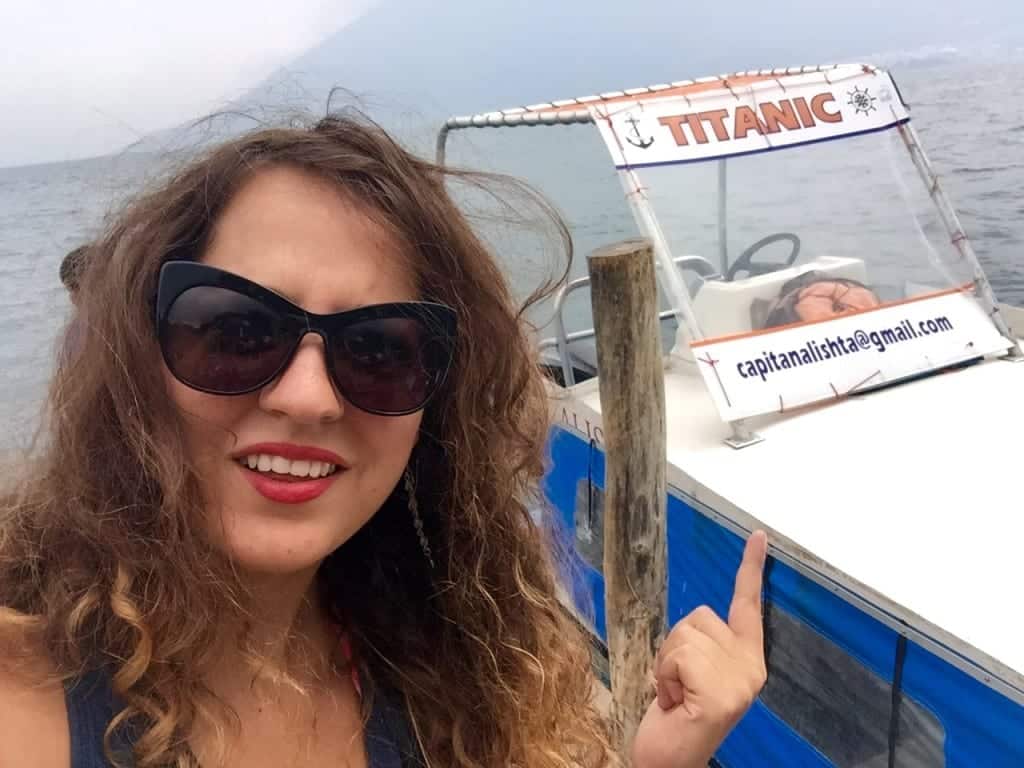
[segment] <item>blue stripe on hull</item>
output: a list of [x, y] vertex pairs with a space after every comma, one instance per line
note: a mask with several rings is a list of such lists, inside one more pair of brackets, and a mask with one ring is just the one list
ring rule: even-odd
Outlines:
[[[835, 648], [854, 670], [858, 681], [841, 677], [828, 681], [842, 696], [854, 687], [877, 683], [874, 696], [848, 725], [841, 714], [825, 712], [832, 702], [823, 698], [819, 722], [790, 723], [764, 702], [769, 699], [783, 713], [814, 706], [785, 691], [785, 683], [771, 677], [766, 692], [726, 740], [716, 758], [724, 768], [886, 767], [885, 753], [898, 635], [892, 629], [783, 563], [772, 560], [766, 574], [766, 615], [774, 611], [780, 629], [798, 627], [802, 641]], [[1024, 708], [912, 642], [908, 642], [902, 669], [902, 712], [913, 709], [911, 721], [901, 724], [903, 739], [932, 733], [929, 742], [937, 752], [912, 754], [918, 745], [900, 742], [896, 765], [959, 768], [1024, 766]], [[669, 623], [675, 623], [698, 605], [706, 604], [725, 617], [744, 541], [671, 494], [667, 506]], [[545, 478], [545, 495], [557, 514], [566, 542], [572, 542], [578, 484], [589, 477], [597, 488], [604, 488], [604, 454], [575, 431], [554, 427], [549, 437], [550, 468]], [[571, 558], [577, 606], [590, 618], [598, 635], [605, 641], [603, 577], [579, 557]], [[786, 639], [769, 637], [769, 668], [796, 649], [785, 647]], [[884, 754], [865, 759], [861, 753], [874, 738]], [[885, 695], [869, 718], [870, 701], [878, 705], [880, 692]], [[818, 668], [807, 673], [828, 678], [828, 673]]]

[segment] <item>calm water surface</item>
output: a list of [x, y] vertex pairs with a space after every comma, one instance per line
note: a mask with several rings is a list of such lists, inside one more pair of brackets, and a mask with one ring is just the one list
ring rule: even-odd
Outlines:
[[[54, 340], [62, 329], [70, 305], [58, 279], [58, 266], [64, 254], [98, 232], [107, 213], [162, 169], [165, 160], [149, 154], [128, 154], [115, 157], [31, 167], [0, 169], [0, 321], [4, 330], [0, 347], [0, 449], [23, 443], [36, 422], [51, 366]], [[926, 148], [949, 193], [1001, 300], [1024, 305], [1024, 64], [1024, 56], [1012, 56], [1002, 61], [959, 58], [894, 71]], [[451, 152], [453, 160], [510, 171], [542, 187], [574, 226], [577, 252], [635, 233], [618, 187], [592, 129], [571, 129], [561, 144], [538, 145], [535, 129], [454, 139]], [[490, 235], [516, 285], [523, 291], [551, 269], [539, 246], [510, 231], [495, 228]], [[585, 269], [583, 257], [577, 257], [574, 274]]]

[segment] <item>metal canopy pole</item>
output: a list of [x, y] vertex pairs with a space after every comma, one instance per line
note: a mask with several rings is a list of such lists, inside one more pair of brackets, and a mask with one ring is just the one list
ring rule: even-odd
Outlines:
[[531, 111], [523, 109], [504, 112], [495, 112], [468, 116], [450, 117], [442, 126], [437, 136], [435, 161], [437, 165], [444, 165], [446, 158], [446, 144], [449, 131], [476, 128], [521, 127], [567, 125], [593, 123], [593, 117], [585, 108], [564, 110], [553, 107], [549, 110], [539, 111]]
[[718, 161], [718, 231], [721, 266], [721, 273], [724, 277], [728, 272], [728, 244], [727, 239], [728, 235], [727, 220], [727, 160], [723, 158]]
[[435, 161], [438, 166], [444, 166], [446, 159], [446, 146], [447, 138], [450, 128], [448, 124], [444, 124], [439, 131], [436, 142], [436, 157]]
[[687, 337], [687, 344], [704, 337], [692, 308], [689, 292], [673, 260], [670, 247], [663, 231], [646, 195], [646, 191], [635, 171], [628, 167], [619, 170], [620, 181], [625, 191], [627, 199], [641, 232], [652, 241], [656, 263], [660, 268], [665, 281], [664, 287], [671, 307]]
[[1007, 357], [1024, 361], [1024, 356], [1005, 320], [999, 310], [992, 288], [951, 203], [947, 197], [919, 141], [916, 131], [909, 121], [899, 126], [899, 132], [911, 156], [912, 161], [934, 202], [952, 243], [971, 267], [974, 279], [991, 318], [999, 332], [1012, 343]]

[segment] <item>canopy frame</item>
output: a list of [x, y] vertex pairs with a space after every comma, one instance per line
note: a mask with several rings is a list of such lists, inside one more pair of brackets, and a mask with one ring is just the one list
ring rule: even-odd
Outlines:
[[[879, 73], [875, 67], [865, 64], [836, 64], [759, 70], [648, 86], [471, 115], [450, 117], [440, 128], [436, 142], [436, 163], [443, 166], [447, 159], [447, 143], [451, 131], [477, 128], [532, 127], [595, 124], [593, 107], [687, 93], [700, 94], [717, 91], [735, 92], [734, 87], [740, 84], [775, 80], [783, 89], [781, 77], [821, 73], [829, 83], [829, 72], [858, 68], [864, 73]], [[1012, 343], [1004, 359], [1022, 361], [1024, 355], [1000, 310], [989, 280], [909, 118], [895, 126], [954, 246], [971, 268], [973, 280], [989, 318], [1000, 334]], [[625, 165], [618, 168], [620, 180], [635, 217], [643, 232], [653, 241], [656, 258], [667, 283], [666, 288], [675, 305], [672, 309], [691, 341], [702, 336], [690, 302], [655, 213], [632, 167]], [[727, 177], [727, 157], [708, 159], [718, 164], [717, 190], [719, 251], [722, 275], [728, 272]], [[725, 442], [736, 449], [760, 442], [761, 438], [747, 427], [743, 418], [729, 421], [733, 433]], [[556, 324], [556, 347], [564, 353], [570, 340], [562, 322]]]

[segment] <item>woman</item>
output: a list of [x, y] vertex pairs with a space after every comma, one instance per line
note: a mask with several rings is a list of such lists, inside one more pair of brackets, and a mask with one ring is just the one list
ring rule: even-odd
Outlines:
[[[550, 547], [528, 512], [541, 472], [548, 411], [538, 368], [500, 271], [447, 194], [444, 177], [473, 179], [408, 155], [379, 129], [360, 120], [331, 117], [308, 129], [265, 130], [218, 147], [128, 206], [89, 250], [76, 311], [91, 319], [73, 365], [61, 358], [50, 393], [50, 431], [44, 452], [5, 499], [0, 520], [0, 659], [0, 765], [91, 768], [106, 764], [236, 766], [601, 766], [611, 762], [603, 720], [592, 703], [587, 644], [559, 607]], [[765, 681], [758, 594], [766, 544], [760, 533], [748, 545], [729, 624], [702, 610], [675, 626], [656, 663], [657, 694], [633, 745], [638, 768], [703, 766]]]

